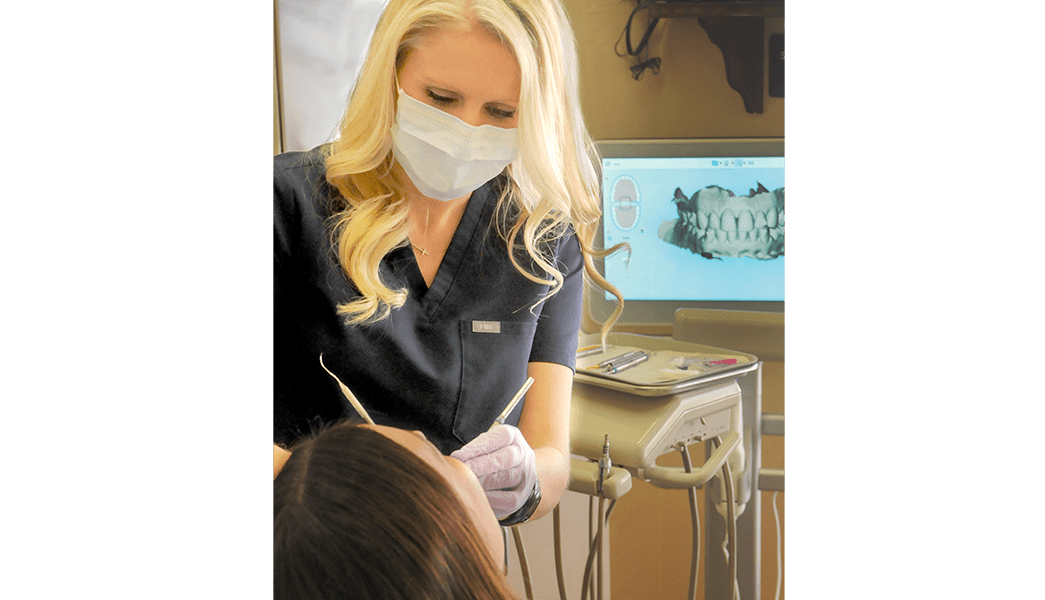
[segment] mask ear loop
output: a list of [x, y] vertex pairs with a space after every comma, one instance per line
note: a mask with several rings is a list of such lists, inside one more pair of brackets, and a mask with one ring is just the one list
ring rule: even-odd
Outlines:
[[394, 80], [395, 84], [396, 94], [394, 98], [395, 109], [393, 112], [393, 123], [398, 122], [398, 117], [399, 101], [404, 92], [402, 88], [398, 79], [398, 72], [394, 67]]
[[396, 103], [396, 107], [398, 110], [398, 102], [399, 98], [405, 93], [401, 86], [401, 85], [398, 79], [398, 71], [396, 71], [394, 77], [396, 88], [397, 94]]

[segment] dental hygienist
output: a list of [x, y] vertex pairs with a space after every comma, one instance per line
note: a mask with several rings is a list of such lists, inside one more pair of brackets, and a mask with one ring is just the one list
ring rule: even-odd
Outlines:
[[[275, 272], [274, 458], [276, 472], [287, 455], [280, 447], [353, 412], [335, 380], [323, 370], [318, 357], [350, 389], [378, 424], [420, 431], [442, 452], [462, 461], [475, 472], [499, 521], [508, 526], [545, 515], [556, 505], [568, 482], [570, 397], [585, 272], [599, 288], [617, 292], [593, 270], [594, 239], [600, 208], [593, 147], [580, 113], [575, 42], [566, 16], [558, 0], [390, 0], [379, 22], [335, 141], [310, 152], [277, 155], [274, 168]], [[536, 380], [506, 425], [489, 428], [529, 375]]]

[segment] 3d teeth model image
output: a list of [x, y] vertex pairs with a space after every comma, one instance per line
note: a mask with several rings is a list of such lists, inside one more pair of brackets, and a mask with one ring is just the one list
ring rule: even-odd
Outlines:
[[658, 227], [658, 236], [664, 241], [711, 259], [750, 257], [761, 260], [770, 260], [784, 255], [784, 187], [771, 191], [759, 183], [746, 196], [737, 196], [731, 191], [716, 185], [710, 185], [687, 197], [680, 188], [676, 188], [673, 200], [679, 215], [677, 219], [665, 221]]

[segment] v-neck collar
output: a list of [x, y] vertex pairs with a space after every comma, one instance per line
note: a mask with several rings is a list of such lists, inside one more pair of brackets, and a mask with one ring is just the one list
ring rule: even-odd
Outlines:
[[421, 312], [428, 318], [432, 318], [446, 298], [462, 266], [468, 250], [479, 229], [478, 225], [490, 199], [492, 183], [488, 183], [473, 192], [452, 237], [451, 241], [437, 270], [431, 286], [427, 286], [421, 273], [412, 249], [406, 245], [404, 252], [409, 265], [406, 269], [409, 286], [409, 293], [420, 299]]

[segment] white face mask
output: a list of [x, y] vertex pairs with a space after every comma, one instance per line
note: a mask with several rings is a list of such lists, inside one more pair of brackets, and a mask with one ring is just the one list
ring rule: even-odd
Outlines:
[[406, 95], [400, 87], [396, 121], [391, 128], [394, 155], [418, 190], [427, 196], [444, 202], [465, 196], [496, 176], [517, 157], [519, 149], [518, 131], [489, 125], [472, 126], [445, 112]]

